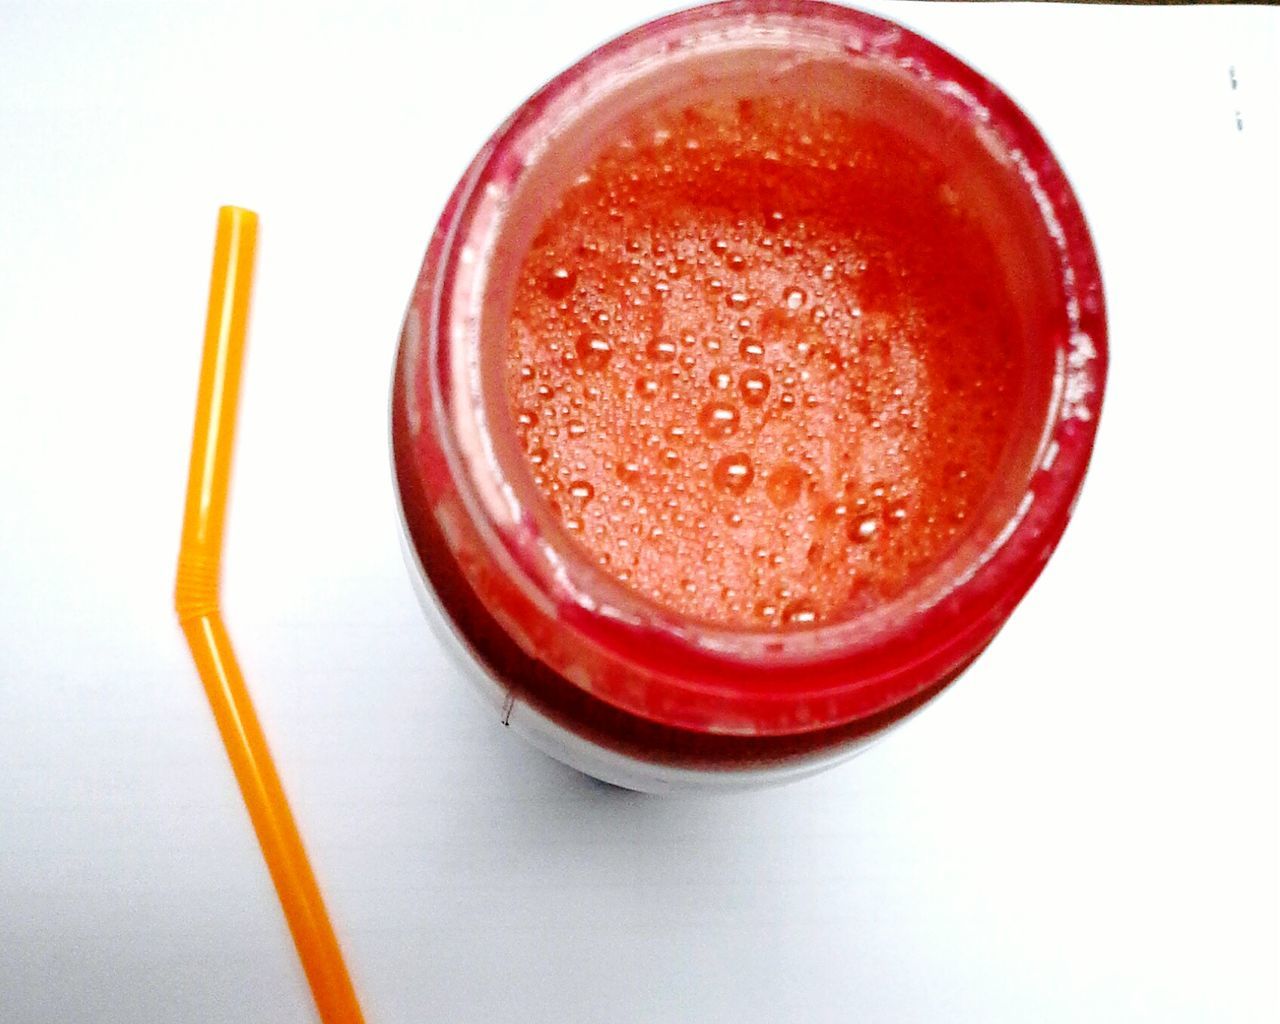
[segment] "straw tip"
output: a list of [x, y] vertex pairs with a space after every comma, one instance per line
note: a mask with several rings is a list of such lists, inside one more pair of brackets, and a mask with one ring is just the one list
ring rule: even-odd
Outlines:
[[219, 215], [220, 219], [229, 219], [243, 222], [256, 223], [258, 219], [257, 213], [249, 209], [233, 205], [224, 205], [219, 208]]

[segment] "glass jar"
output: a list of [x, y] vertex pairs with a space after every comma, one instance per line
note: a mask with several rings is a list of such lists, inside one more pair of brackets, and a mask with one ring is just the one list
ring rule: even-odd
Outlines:
[[[450, 198], [430, 243], [404, 325], [394, 377], [391, 424], [395, 471], [411, 567], [430, 617], [501, 721], [553, 756], [604, 781], [649, 792], [687, 786], [729, 788], [797, 778], [847, 758], [945, 688], [989, 643], [1043, 567], [1065, 528], [1091, 453], [1106, 374], [1106, 325], [1097, 261], [1076, 198], [1044, 141], [1022, 112], [989, 81], [934, 45], [888, 21], [825, 3], [734, 0], [661, 18], [600, 47], [528, 99], [481, 149]], [[549, 210], [584, 165], [584, 154], [630, 115], [674, 97], [720, 96], [765, 90], [825, 97], [898, 129], [950, 169], [991, 240], [1021, 326], [1027, 371], [1016, 399], [1014, 432], [991, 497], [963, 540], [903, 594], [862, 615], [808, 629], [738, 629], [685, 619], [631, 591], [598, 568], [563, 530], [532, 481], [506, 398], [507, 323], [523, 255]]]

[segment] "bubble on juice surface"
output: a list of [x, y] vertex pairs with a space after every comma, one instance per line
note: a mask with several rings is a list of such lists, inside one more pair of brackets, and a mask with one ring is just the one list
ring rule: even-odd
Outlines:
[[782, 611], [782, 619], [786, 625], [812, 625], [818, 619], [818, 611], [812, 601], [802, 599], [791, 602]]
[[698, 422], [706, 436], [717, 439], [727, 438], [737, 431], [740, 417], [737, 408], [728, 402], [714, 401], [706, 404], [699, 413]]
[[800, 467], [793, 463], [787, 461], [771, 471], [766, 481], [766, 493], [770, 501], [779, 508], [787, 508], [795, 504], [799, 498], [804, 484], [804, 474]]
[[544, 290], [549, 297], [556, 301], [563, 299], [571, 292], [576, 275], [568, 267], [558, 266], [551, 270], [544, 281]]
[[753, 605], [753, 613], [756, 619], [770, 625], [776, 624], [781, 612], [776, 600], [762, 599]]
[[575, 353], [585, 369], [596, 370], [602, 370], [608, 365], [612, 352], [612, 347], [607, 338], [600, 334], [583, 334], [575, 341]]
[[760, 406], [766, 401], [771, 387], [771, 377], [765, 370], [752, 369], [743, 373], [738, 385], [744, 402], [750, 406]]
[[880, 531], [880, 524], [874, 517], [865, 517], [857, 520], [851, 524], [849, 533], [851, 539], [858, 543], [867, 543], [875, 539]]
[[713, 472], [713, 480], [719, 490], [732, 495], [741, 495], [749, 488], [754, 477], [754, 469], [750, 458], [744, 453], [738, 452], [721, 458], [715, 465]]
[[647, 345], [645, 351], [649, 359], [656, 362], [670, 362], [675, 359], [677, 352], [676, 342], [671, 337], [661, 336], [652, 339]]

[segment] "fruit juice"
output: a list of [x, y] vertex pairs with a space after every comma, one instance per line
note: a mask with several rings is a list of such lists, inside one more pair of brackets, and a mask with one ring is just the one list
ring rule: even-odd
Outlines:
[[819, 102], [767, 97], [741, 97], [640, 116], [593, 159], [542, 224], [524, 261], [510, 323], [506, 386], [532, 477], [574, 542], [615, 579], [676, 613], [732, 627], [802, 627], [831, 622], [896, 596], [953, 546], [983, 501], [1008, 440], [1021, 365], [1017, 324], [991, 247], [942, 167], [895, 132]]

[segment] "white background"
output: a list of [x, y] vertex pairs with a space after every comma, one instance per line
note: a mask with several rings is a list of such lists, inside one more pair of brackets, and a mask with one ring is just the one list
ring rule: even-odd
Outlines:
[[665, 5], [642, 2], [200, 4], [0, 3], [0, 1022], [306, 1022], [310, 999], [170, 604], [216, 206], [236, 202], [262, 213], [261, 245], [225, 569], [226, 615], [371, 1023], [468, 1022], [1267, 1022], [1277, 1020], [1277, 244], [1278, 11], [871, 4], [935, 39], [1000, 82], [1042, 128], [1073, 181], [1095, 233], [1110, 305], [1112, 375], [1092, 473], [1060, 552], [987, 655], [928, 711], [849, 766], [791, 788], [730, 797], [643, 798], [595, 785], [520, 745], [456, 681], [425, 627], [400, 560], [387, 447], [387, 392], [397, 330], [430, 230], [452, 183], [496, 122], [560, 67]]

